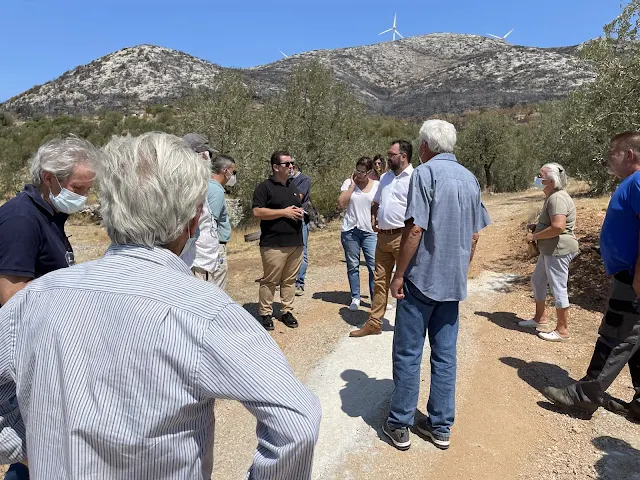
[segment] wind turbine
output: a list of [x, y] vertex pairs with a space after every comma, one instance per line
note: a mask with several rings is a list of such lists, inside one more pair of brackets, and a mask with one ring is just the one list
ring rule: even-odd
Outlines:
[[394, 15], [393, 26], [390, 28], [378, 34], [382, 35], [389, 32], [393, 32], [393, 41], [397, 40], [396, 39], [396, 33], [400, 38], [404, 38], [396, 28], [396, 13], [394, 13]]
[[513, 28], [506, 34], [502, 37], [491, 34], [486, 34], [489, 36], [506, 42], [507, 37], [516, 29]]
[[280, 50], [279, 52], [284, 56], [282, 57], [288, 58], [289, 56], [282, 51]]

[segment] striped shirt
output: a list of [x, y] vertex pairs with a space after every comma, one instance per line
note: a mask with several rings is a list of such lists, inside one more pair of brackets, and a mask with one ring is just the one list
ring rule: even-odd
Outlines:
[[[115, 479], [210, 479], [213, 465], [214, 401], [218, 398], [238, 400], [257, 418], [258, 445], [248, 479], [309, 479], [321, 413], [318, 400], [296, 379], [278, 346], [256, 320], [214, 285], [194, 278], [182, 260], [166, 249], [135, 246], [112, 246], [102, 259], [46, 274], [15, 295], [0, 312], [0, 464], [18, 461], [27, 455], [32, 478]], [[20, 412], [13, 408], [10, 401], [16, 390]]]

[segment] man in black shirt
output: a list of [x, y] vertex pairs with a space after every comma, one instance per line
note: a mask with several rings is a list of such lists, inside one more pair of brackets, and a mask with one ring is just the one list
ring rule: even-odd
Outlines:
[[289, 153], [285, 151], [275, 151], [271, 157], [272, 176], [257, 186], [254, 192], [253, 205], [253, 216], [261, 221], [260, 249], [264, 273], [260, 281], [259, 298], [259, 313], [263, 326], [268, 330], [273, 330], [272, 305], [276, 286], [280, 284], [281, 308], [282, 313], [281, 321], [290, 328], [298, 327], [298, 323], [292, 313], [295, 294], [295, 281], [302, 262], [303, 252], [303, 240], [302, 227], [304, 211], [302, 207], [302, 195], [292, 183], [293, 162]]

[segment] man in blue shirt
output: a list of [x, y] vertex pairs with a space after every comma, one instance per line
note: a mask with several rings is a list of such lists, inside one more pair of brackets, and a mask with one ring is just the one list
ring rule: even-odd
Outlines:
[[[78, 211], [84, 206], [95, 176], [93, 167], [99, 152], [87, 141], [74, 137], [63, 139], [54, 139], [42, 145], [33, 157], [30, 164], [31, 184], [25, 185], [23, 191], [0, 207], [0, 306], [7, 303], [10, 298], [34, 279], [51, 272], [74, 264], [74, 254], [64, 230], [65, 223], [69, 215]], [[27, 466], [15, 462], [5, 476], [6, 480], [29, 479]], [[8, 431], [0, 431], [0, 443], [7, 439]], [[13, 401], [11, 405], [17, 409], [17, 403]], [[21, 430], [17, 423], [13, 428]], [[18, 415], [18, 424], [22, 422]]]
[[441, 120], [427, 120], [420, 130], [419, 158], [422, 164], [414, 170], [409, 186], [405, 219], [396, 271], [390, 287], [393, 297], [398, 299], [393, 346], [393, 375], [395, 388], [391, 400], [389, 417], [383, 424], [383, 430], [397, 449], [404, 450], [410, 448], [409, 427], [413, 425], [420, 387], [420, 365], [427, 331], [431, 350], [431, 388], [427, 406], [428, 418], [417, 425], [419, 431], [430, 438], [438, 448], [447, 449], [450, 443], [450, 430], [454, 422], [455, 404], [456, 358], [459, 302], [466, 298], [468, 267], [474, 253], [479, 231], [491, 223], [482, 201], [480, 186], [475, 176], [460, 164], [452, 153], [456, 142], [456, 131], [454, 125]]
[[295, 292], [296, 297], [304, 295], [305, 279], [308, 266], [308, 246], [309, 224], [310, 219], [309, 212], [309, 208], [311, 181], [309, 177], [302, 172], [299, 165], [294, 160], [293, 167], [293, 177], [291, 183], [302, 195], [302, 207], [304, 211], [304, 220], [302, 224], [303, 240], [304, 244], [302, 264], [296, 279]]
[[228, 282], [228, 267], [226, 246], [231, 238], [231, 228], [225, 200], [225, 186], [232, 187], [236, 184], [237, 173], [235, 161], [232, 157], [224, 155], [218, 155], [212, 162], [211, 168], [212, 172], [208, 187], [207, 200], [208, 207], [216, 222], [219, 242], [218, 259], [217, 265], [215, 269], [212, 273], [213, 281], [221, 289], [225, 290]]
[[[557, 405], [570, 408], [576, 408], [592, 414], [599, 406], [605, 406], [636, 420], [640, 420], [640, 321], [640, 257], [639, 253], [640, 229], [640, 132], [629, 131], [613, 136], [607, 156], [609, 171], [622, 180], [610, 199], [600, 238], [601, 255], [607, 274], [613, 276], [607, 308], [599, 330], [599, 335], [586, 376], [578, 382], [564, 389], [546, 387], [543, 392], [547, 398]], [[605, 392], [626, 364], [629, 366], [635, 393], [633, 401], [626, 406], [607, 396]]]

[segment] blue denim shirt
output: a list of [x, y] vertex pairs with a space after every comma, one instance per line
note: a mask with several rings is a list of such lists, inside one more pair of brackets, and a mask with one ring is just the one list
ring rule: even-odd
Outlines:
[[414, 223], [424, 230], [420, 244], [405, 273], [405, 277], [419, 289], [423, 295], [436, 301], [460, 301], [465, 299], [467, 294], [467, 277], [471, 251], [472, 235], [491, 223], [488, 214], [482, 202], [480, 186], [474, 175], [457, 162], [455, 155], [447, 153], [438, 155], [415, 169], [410, 183], [406, 219], [413, 219]]

